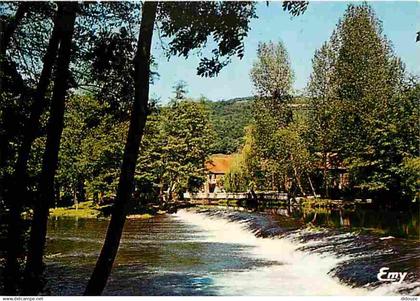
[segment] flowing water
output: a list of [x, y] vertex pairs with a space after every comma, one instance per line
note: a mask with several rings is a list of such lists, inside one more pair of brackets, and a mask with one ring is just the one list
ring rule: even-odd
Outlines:
[[[112, 274], [104, 293], [106, 295], [371, 295], [420, 294], [419, 270], [420, 248], [418, 239], [410, 237], [417, 232], [404, 223], [408, 238], [382, 237], [350, 228], [308, 226], [306, 219], [311, 219], [310, 225], [323, 224], [327, 219], [321, 214], [292, 213], [281, 209], [257, 213], [222, 208], [204, 209], [194, 209], [180, 210], [174, 215], [160, 215], [148, 220], [127, 219], [122, 241]], [[78, 295], [82, 294], [103, 242], [108, 220], [61, 218], [49, 221], [47, 249], [47, 263], [48, 287], [52, 295]], [[390, 267], [389, 271], [408, 272], [407, 277], [399, 284], [392, 282], [379, 282], [376, 276], [381, 267]], [[340, 213], [338, 219], [344, 226], [350, 222], [348, 215]], [[418, 229], [418, 220], [414, 224], [414, 229]], [[330, 212], [330, 219], [335, 220]]]

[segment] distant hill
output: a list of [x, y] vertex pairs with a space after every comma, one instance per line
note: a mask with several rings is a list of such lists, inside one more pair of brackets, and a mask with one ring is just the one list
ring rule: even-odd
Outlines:
[[[237, 98], [221, 101], [205, 101], [211, 113], [211, 120], [216, 131], [217, 135], [213, 152], [215, 154], [230, 154], [236, 152], [243, 142], [244, 134], [244, 128], [253, 121], [252, 108], [254, 97], [247, 97], [243, 98]], [[308, 107], [308, 101], [305, 97], [299, 96], [294, 98], [290, 105], [294, 110], [294, 116], [298, 118], [306, 116], [306, 110]]]
[[206, 101], [207, 106], [209, 107], [211, 114], [211, 120], [217, 134], [215, 138], [215, 146], [213, 150], [213, 153], [229, 154], [235, 152], [242, 143], [244, 135], [244, 128], [252, 122], [252, 114], [251, 109], [253, 101], [253, 97], [248, 97], [246, 98], [238, 98], [222, 101], [212, 102], [214, 101]]

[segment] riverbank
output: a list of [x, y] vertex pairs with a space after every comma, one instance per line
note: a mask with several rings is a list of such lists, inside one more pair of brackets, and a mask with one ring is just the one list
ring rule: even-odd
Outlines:
[[371, 202], [360, 200], [338, 200], [318, 198], [305, 198], [301, 197], [291, 200], [272, 200], [268, 199], [256, 200], [232, 200], [226, 199], [214, 201], [205, 200], [200, 204], [198, 201], [193, 204], [200, 205], [213, 205], [233, 207], [251, 207], [255, 206], [264, 207], [271, 208], [269, 207], [290, 206], [296, 206], [312, 208], [350, 208], [356, 205], [371, 204]]
[[[99, 206], [91, 201], [84, 202], [80, 202], [76, 207], [76, 205], [65, 207], [61, 207], [50, 209], [50, 217], [67, 217], [90, 218], [108, 218], [104, 214], [104, 207]], [[147, 213], [143, 214], [132, 214], [127, 216], [127, 218], [132, 219], [148, 219], [154, 216], [150, 214]]]

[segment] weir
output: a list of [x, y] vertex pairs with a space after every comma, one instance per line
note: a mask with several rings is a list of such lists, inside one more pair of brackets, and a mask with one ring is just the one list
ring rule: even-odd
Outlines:
[[[225, 208], [206, 208], [183, 209], [174, 214], [160, 214], [148, 219], [128, 219], [125, 225], [123, 237], [111, 279], [104, 291], [104, 295], [189, 296], [292, 295], [420, 295], [419, 272], [417, 268], [419, 257], [417, 240], [382, 237], [348, 229], [302, 226], [302, 217], [285, 216], [286, 212], [274, 211], [255, 212]], [[49, 220], [46, 253], [46, 266], [48, 287], [52, 295], [78, 295], [82, 294], [99, 252], [97, 247], [102, 244], [109, 221], [105, 219], [91, 219], [62, 217]], [[383, 267], [389, 268], [388, 272], [408, 273], [401, 282], [380, 281], [377, 277]], [[333, 213], [327, 217], [319, 213], [317, 218], [331, 224], [334, 219]], [[365, 219], [377, 224], [380, 220], [371, 220], [379, 212], [374, 212], [369, 216], [364, 212]], [[307, 214], [303, 222], [311, 220], [313, 215]]]
[[184, 199], [188, 201], [193, 204], [211, 204], [220, 201], [224, 200], [231, 201], [229, 200], [236, 201], [250, 200], [255, 199], [259, 201], [288, 201], [289, 197], [287, 193], [271, 191], [266, 191], [262, 192], [256, 192], [253, 194], [249, 192], [232, 193], [222, 192], [212, 192], [214, 193], [205, 192], [193, 193], [187, 192], [183, 194]]

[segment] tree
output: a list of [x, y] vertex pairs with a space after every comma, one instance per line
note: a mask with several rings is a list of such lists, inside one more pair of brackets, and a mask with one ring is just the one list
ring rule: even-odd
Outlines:
[[258, 58], [252, 67], [250, 75], [257, 92], [258, 97], [254, 104], [254, 111], [253, 109], [255, 124], [255, 141], [257, 153], [260, 158], [261, 169], [265, 174], [267, 184], [267, 188], [279, 190], [287, 190], [287, 180], [288, 176], [286, 166], [281, 165], [284, 163], [283, 156], [290, 156], [279, 142], [278, 135], [282, 135], [281, 130], [287, 128], [293, 119], [291, 109], [289, 105], [291, 98], [291, 89], [293, 81], [293, 71], [291, 70], [290, 63], [286, 49], [280, 41], [278, 44], [271, 43], [260, 43], [257, 52]]
[[[86, 141], [97, 124], [100, 123], [101, 108], [98, 102], [89, 97], [80, 97], [76, 96], [66, 100], [66, 108], [64, 118], [64, 127], [60, 145], [58, 169], [56, 179], [56, 185], [59, 185], [60, 196], [62, 193], [66, 199], [70, 197], [77, 209], [79, 197], [84, 194], [84, 189], [85, 181], [91, 178], [89, 171], [89, 164], [94, 160], [86, 160]], [[57, 204], [61, 200], [55, 200]], [[98, 146], [98, 141], [94, 146]]]
[[359, 194], [383, 200], [392, 199], [397, 200], [413, 198], [412, 187], [416, 186], [409, 179], [418, 155], [416, 151], [418, 136], [413, 129], [419, 128], [413, 121], [419, 114], [413, 101], [417, 90], [418, 80], [414, 80], [412, 84], [407, 83], [404, 65], [394, 54], [390, 43], [382, 33], [381, 23], [369, 5], [349, 5], [342, 19], [328, 42], [316, 51], [313, 61], [313, 70], [308, 87], [311, 103], [310, 120], [310, 134], [313, 142], [312, 153], [323, 152], [325, 194], [329, 193], [326, 173], [327, 152], [336, 151], [343, 158], [350, 175], [350, 187], [353, 195]]
[[8, 169], [15, 159], [16, 145], [21, 144], [19, 139], [22, 134], [23, 128], [23, 122], [27, 118], [30, 104], [39, 79], [37, 75], [41, 73], [41, 69], [43, 65], [42, 59], [46, 51], [51, 31], [51, 23], [49, 22], [55, 13], [51, 3], [23, 4], [18, 6], [16, 15], [9, 15], [17, 4], [13, 3], [2, 3], [2, 19], [6, 22], [3, 28], [6, 32], [4, 34], [2, 54], [1, 83], [2, 90], [0, 102], [1, 108], [0, 152], [0, 167], [3, 171]]
[[1, 25], [1, 36], [0, 34], [1, 40], [0, 46], [1, 52], [1, 59], [3, 64], [5, 61], [6, 51], [9, 45], [11, 39], [20, 23], [25, 16], [28, 11], [30, 7], [27, 3], [19, 3], [14, 16], [9, 18], [9, 20], [6, 20], [5, 16], [2, 16]]
[[[277, 158], [275, 165], [283, 179], [283, 184], [284, 190], [292, 192], [293, 195], [300, 194], [304, 196], [307, 194], [305, 186], [309, 186], [314, 194], [311, 179], [309, 177], [313, 169], [307, 142], [303, 137], [306, 132], [308, 131], [306, 122], [295, 120], [287, 126], [276, 131], [273, 138], [276, 142]], [[293, 179], [290, 184], [289, 179]]]
[[247, 191], [250, 189], [255, 190], [264, 188], [264, 184], [265, 180], [264, 175], [261, 169], [261, 163], [257, 151], [257, 147], [255, 144], [255, 126], [251, 125], [246, 127], [245, 134], [244, 143], [239, 153], [234, 155], [234, 159], [230, 168], [223, 179], [225, 189], [230, 192], [242, 192]]
[[48, 121], [46, 146], [44, 154], [40, 180], [39, 199], [36, 203], [34, 209], [34, 214], [32, 222], [28, 255], [25, 271], [25, 293], [32, 295], [38, 294], [42, 288], [42, 283], [41, 279], [43, 270], [43, 251], [45, 243], [49, 208], [54, 201], [54, 179], [58, 163], [58, 155], [60, 144], [60, 140], [63, 128], [64, 110], [66, 93], [69, 86], [69, 66], [70, 62], [72, 41], [76, 16], [77, 3], [63, 3], [63, 21], [65, 25], [62, 30], [60, 43], [57, 60], [61, 62], [57, 67], [51, 103], [50, 116]]
[[330, 43], [324, 43], [320, 49], [316, 51], [312, 60], [313, 68], [307, 88], [310, 99], [309, 132], [313, 153], [320, 153], [323, 167], [323, 189], [325, 197], [329, 197], [329, 184], [328, 163], [328, 153], [336, 151], [337, 147], [335, 142], [337, 138], [337, 126], [336, 121], [338, 110], [338, 102], [335, 95], [336, 91], [333, 77], [336, 58], [336, 54]]
[[136, 169], [136, 193], [148, 197], [144, 192], [149, 191], [150, 199], [160, 200], [162, 206], [167, 201], [182, 199], [184, 192], [197, 190], [201, 186], [205, 179], [204, 163], [211, 152], [213, 139], [215, 135], [210, 120], [208, 109], [204, 103], [188, 99], [181, 100], [173, 99], [168, 105], [156, 108], [148, 119]]
[[384, 202], [394, 203], [399, 200], [406, 201], [411, 201], [416, 198], [416, 192], [415, 188], [418, 184], [413, 176], [414, 172], [418, 166], [418, 146], [420, 127], [418, 122], [419, 112], [418, 102], [419, 96], [419, 86], [418, 82], [415, 86], [407, 87], [405, 92], [398, 96], [394, 96], [392, 100], [392, 104], [387, 110], [387, 115], [385, 119], [376, 120], [375, 127], [372, 131], [370, 140], [365, 142], [364, 151], [347, 159], [349, 163], [349, 170], [355, 185], [364, 192], [374, 196]]
[[[58, 186], [60, 194], [64, 196], [64, 199], [72, 199], [77, 208], [78, 201], [86, 196], [85, 191], [90, 192], [90, 197], [94, 197], [92, 191], [91, 183], [95, 177], [103, 171], [102, 169], [108, 168], [108, 173], [113, 168], [107, 164], [108, 161], [103, 154], [105, 146], [114, 147], [117, 151], [118, 149], [113, 142], [113, 130], [103, 127], [111, 123], [108, 116], [105, 112], [105, 107], [92, 97], [86, 96], [73, 96], [66, 101], [66, 109], [64, 119], [65, 126], [63, 130], [59, 154], [59, 165], [56, 178], [56, 186]], [[112, 126], [119, 130], [120, 124], [113, 121]], [[106, 187], [101, 187], [103, 192], [107, 191]], [[114, 165], [118, 165], [119, 160], [115, 161]], [[106, 183], [105, 179], [101, 179], [103, 183]], [[56, 204], [60, 201], [56, 199]], [[99, 158], [101, 162], [98, 164]]]
[[[63, 19], [59, 16], [52, 28], [50, 21], [52, 14], [57, 14], [56, 9], [57, 5], [53, 3], [39, 3], [33, 5], [19, 28], [8, 52], [8, 60], [17, 62], [7, 64], [16, 68], [7, 72], [13, 75], [5, 78], [13, 77], [19, 79], [19, 87], [14, 87], [13, 78], [6, 82], [7, 91], [13, 89], [17, 90], [21, 95], [18, 103], [8, 95], [7, 99], [1, 99], [2, 112], [11, 112], [15, 115], [20, 112], [18, 118], [7, 117], [4, 128], [4, 132], [13, 138], [13, 143], [2, 141], [14, 147], [8, 152], [10, 160], [5, 169], [1, 168], [2, 176], [1, 183], [7, 193], [10, 212], [8, 253], [10, 253], [10, 263], [16, 262], [15, 255], [15, 245], [19, 246], [20, 250], [25, 249], [24, 241], [18, 237], [22, 231], [20, 215], [23, 210], [22, 206], [32, 206], [33, 200], [38, 188], [35, 184], [40, 168], [34, 168], [38, 162], [30, 162], [29, 157], [39, 159], [41, 152], [45, 122], [43, 114], [49, 102], [50, 90], [50, 79], [57, 52], [58, 36], [64, 25]], [[82, 3], [80, 7], [81, 12], [77, 22], [72, 47], [77, 50], [72, 55], [77, 64], [70, 65], [71, 72], [70, 85], [83, 91], [95, 87], [93, 91], [96, 95], [103, 94], [109, 95], [105, 91], [121, 92], [120, 83], [127, 83], [122, 75], [128, 72], [119, 66], [125, 65], [122, 58], [129, 57], [132, 28], [136, 28], [134, 21], [128, 27], [127, 22], [132, 16], [131, 3], [105, 4]], [[119, 46], [117, 50], [113, 50], [112, 64], [107, 64], [100, 58], [100, 54], [94, 51], [98, 47], [110, 44]], [[110, 97], [102, 97], [103, 102], [109, 102], [108, 108], [118, 117], [128, 113], [124, 111], [124, 98], [120, 97], [120, 107], [115, 107], [116, 101]], [[123, 30], [129, 28], [126, 35], [111, 36], [107, 33], [114, 30], [115, 26], [120, 26]], [[98, 61], [108, 69], [102, 73], [113, 76], [98, 76]], [[123, 52], [119, 59], [114, 58]], [[14, 109], [15, 102], [20, 106]], [[102, 44], [98, 42], [98, 36], [103, 38], [99, 40]], [[119, 93], [119, 95], [125, 95], [128, 93]], [[10, 272], [10, 276], [17, 273]], [[41, 139], [35, 140], [39, 135]], [[8, 116], [13, 114], [4, 114]]]
[[[257, 52], [258, 57], [252, 68], [250, 73], [251, 79], [257, 92], [258, 98], [254, 103], [254, 115], [256, 123], [257, 144], [262, 147], [269, 140], [269, 136], [279, 127], [287, 125], [292, 120], [291, 111], [287, 104], [290, 100], [291, 90], [294, 75], [290, 65], [287, 50], [281, 42], [275, 44], [271, 42], [267, 43], [260, 43]], [[270, 147], [268, 144], [266, 148]]]
[[[22, 132], [15, 136], [23, 139], [16, 139], [17, 143], [23, 142], [18, 146], [16, 167], [10, 181], [5, 185], [10, 198], [13, 202], [11, 208], [12, 219], [9, 225], [11, 236], [21, 249], [24, 249], [23, 241], [18, 239], [20, 228], [15, 226], [20, 221], [21, 204], [32, 205], [31, 197], [35, 195], [38, 187], [27, 181], [29, 169], [33, 169], [33, 162], [28, 164], [29, 153], [33, 144], [33, 157], [38, 158], [41, 149], [39, 141], [33, 142], [36, 137], [43, 134], [43, 127], [42, 114], [48, 102], [41, 99], [49, 97], [44, 92], [50, 93], [49, 86], [48, 71], [51, 72], [55, 57], [52, 45], [58, 45], [57, 32], [63, 31], [62, 27], [67, 25], [64, 18], [57, 18], [59, 26], [55, 26], [50, 37], [51, 42], [49, 46], [45, 45], [46, 53], [44, 62], [41, 61], [40, 54], [44, 49], [43, 42], [48, 40], [51, 27], [49, 20], [51, 12], [55, 12], [56, 4], [37, 4], [33, 7], [18, 33], [13, 45], [18, 51], [9, 51], [11, 57], [23, 63], [17, 65], [16, 74], [20, 76], [17, 71], [22, 73], [27, 83], [39, 82], [39, 87], [37, 91], [28, 93], [22, 99], [22, 108], [25, 103], [31, 103], [29, 110], [29, 116], [22, 127]], [[95, 34], [102, 32], [108, 21], [123, 26], [128, 18], [126, 14], [129, 4], [121, 4], [115, 5], [111, 4], [97, 5], [88, 3], [80, 5], [82, 19], [78, 18], [72, 47], [78, 51], [73, 52], [73, 58], [78, 58], [78, 64], [70, 65], [72, 75], [69, 79], [69, 85], [83, 90], [89, 85], [84, 82], [88, 76], [89, 79], [95, 78], [95, 84], [103, 84], [100, 79], [94, 77], [95, 68], [86, 68], [86, 66], [91, 67], [90, 63], [86, 64], [86, 60], [94, 60], [89, 56], [89, 52], [93, 47], [89, 47], [95, 44]], [[127, 51], [124, 47], [129, 48], [127, 42], [118, 44], [122, 50]], [[104, 12], [108, 16], [106, 21], [103, 17]], [[31, 68], [26, 68], [29, 60]], [[13, 249], [13, 244], [9, 244], [9, 249]], [[16, 52], [21, 55], [16, 59]], [[109, 26], [112, 32], [114, 26]], [[13, 253], [9, 258], [14, 259]], [[11, 101], [5, 105], [10, 106]], [[26, 188], [31, 185], [31, 190]]]
[[258, 59], [254, 63], [251, 70], [250, 75], [257, 93], [261, 97], [268, 97], [277, 100], [290, 94], [291, 89], [294, 77], [287, 51], [282, 42], [275, 44], [271, 41], [267, 43], [259, 43], [257, 51], [257, 55]]
[[[7, 20], [4, 15], [2, 17], [0, 27], [0, 87], [4, 90], [4, 81], [6, 73], [8, 73], [4, 71], [14, 68], [7, 59], [6, 54], [8, 48], [11, 40], [22, 20], [25, 16], [29, 10], [30, 6], [28, 3], [20, 3], [17, 8], [15, 14]], [[0, 166], [4, 166], [3, 165], [7, 159], [9, 138], [11, 133], [5, 131], [0, 133], [1, 134], [0, 145]], [[1, 114], [2, 119], [7, 118], [7, 115]]]
[[144, 2], [142, 9], [142, 17], [136, 55], [134, 62], [135, 70], [134, 75], [135, 93], [127, 139], [125, 147], [119, 183], [110, 223], [107, 232], [104, 244], [94, 270], [85, 291], [85, 295], [99, 295], [104, 288], [110, 273], [114, 259], [117, 253], [126, 217], [127, 204], [131, 197], [133, 189], [134, 172], [141, 140], [146, 122], [148, 106], [150, 71], [150, 52], [156, 14], [157, 8], [157, 2]]
[[[53, 188], [59, 156], [65, 161], [66, 151], [59, 152], [63, 127], [65, 97], [69, 87], [75, 87], [78, 92], [87, 91], [98, 97], [99, 101], [108, 104], [107, 108], [119, 122], [118, 130], [124, 129], [130, 113], [132, 117], [121, 175], [119, 194], [123, 204], [131, 194], [131, 168], [136, 160], [135, 144], [139, 144], [147, 113], [147, 87], [152, 80], [154, 72], [149, 72], [153, 61], [147, 41], [142, 34], [138, 45], [146, 48], [135, 47], [139, 21], [137, 8], [140, 4], [131, 3], [103, 4], [80, 3], [76, 26], [74, 21], [71, 3], [45, 3], [32, 6], [22, 14], [19, 7], [15, 18], [11, 17], [1, 18], [15, 25], [2, 27], [9, 36], [16, 32], [14, 39], [9, 42], [2, 38], [1, 45], [11, 45], [3, 48], [7, 57], [5, 72], [7, 76], [2, 76], [2, 95], [1, 104], [2, 134], [7, 138], [0, 142], [10, 150], [2, 162], [2, 174], [12, 174], [16, 185], [9, 185], [1, 179], [8, 191], [14, 190], [22, 194], [13, 213], [18, 218], [20, 204], [31, 205], [31, 197], [38, 192], [35, 207], [25, 278], [28, 293], [40, 291], [43, 247], [49, 206], [53, 203]], [[198, 73], [204, 76], [215, 76], [233, 55], [243, 56], [243, 40], [249, 28], [249, 19], [255, 17], [254, 3], [216, 3], [198, 2], [181, 4], [159, 3], [157, 16], [165, 39], [170, 40], [168, 56], [177, 55], [188, 56], [191, 50], [205, 46], [208, 36], [214, 37], [216, 47], [209, 58], [202, 55]], [[74, 167], [63, 163], [59, 166], [67, 175], [59, 174], [55, 183], [72, 186], [85, 167], [84, 158], [77, 158], [82, 164]], [[66, 11], [61, 21], [65, 28], [59, 34], [59, 64], [53, 66], [58, 39], [54, 38], [56, 26], [52, 27], [51, 16], [57, 14], [56, 6]], [[83, 142], [92, 138], [91, 133], [74, 132], [78, 137], [65, 137], [65, 143], [74, 138], [82, 143], [82, 149], [86, 146]], [[25, 179], [31, 174], [40, 178], [40, 185], [36, 186]], [[37, 164], [45, 141], [46, 145], [42, 164]], [[136, 64], [128, 63], [136, 50], [138, 59]], [[75, 50], [72, 54], [77, 64], [70, 64], [70, 47]], [[51, 70], [55, 71], [54, 84], [50, 92]], [[43, 112], [51, 97], [51, 106], [49, 114]], [[219, 16], [227, 15], [228, 22], [219, 22]], [[95, 182], [95, 174], [87, 174], [91, 182]], [[3, 6], [15, 9], [17, 5], [8, 3]], [[103, 129], [110, 125], [105, 122], [98, 127]], [[237, 17], [237, 22], [230, 23], [231, 16]], [[21, 185], [17, 185], [19, 176], [24, 180]], [[131, 99], [136, 99], [135, 105], [131, 108]], [[184, 16], [195, 16], [192, 21]], [[8, 163], [4, 170], [3, 161]], [[6, 15], [12, 10], [5, 9]], [[293, 4], [286, 9], [293, 9]], [[142, 19], [142, 24], [149, 22]], [[13, 222], [8, 226], [13, 229]], [[193, 36], [194, 44], [190, 43]]]
[[162, 112], [163, 121], [162, 136], [164, 139], [162, 146], [162, 158], [164, 171], [162, 178], [165, 187], [167, 188], [169, 199], [174, 195], [180, 197], [187, 190], [193, 191], [201, 186], [204, 181], [204, 164], [210, 153], [212, 141], [214, 133], [210, 125], [209, 114], [203, 104], [191, 101], [174, 101], [170, 107]]
[[149, 107], [149, 112], [150, 111], [146, 125], [144, 136], [141, 142], [141, 150], [138, 157], [135, 178], [136, 188], [136, 192], [139, 196], [137, 200], [135, 200], [137, 206], [142, 209], [150, 203], [157, 203], [161, 206], [164, 202], [165, 196], [164, 190], [163, 175], [165, 173], [164, 164], [162, 159], [163, 153], [163, 147], [165, 139], [163, 135], [163, 120], [164, 120], [162, 111], [166, 109], [152, 101]]
[[40, 124], [40, 117], [46, 104], [45, 96], [50, 83], [50, 79], [57, 52], [59, 40], [59, 35], [64, 26], [62, 19], [65, 14], [61, 6], [57, 14], [49, 43], [44, 58], [44, 63], [37, 87], [33, 94], [32, 104], [30, 107], [30, 114], [29, 118], [25, 120], [23, 127], [23, 135], [21, 144], [18, 151], [14, 172], [7, 195], [8, 203], [10, 207], [10, 215], [8, 233], [8, 251], [6, 269], [7, 273], [6, 282], [6, 290], [13, 294], [16, 292], [19, 274], [18, 259], [18, 255], [20, 247], [20, 239], [22, 228], [21, 214], [26, 197], [28, 163], [31, 146], [37, 134]]
[[186, 82], [181, 80], [182, 81], [178, 81], [173, 87], [174, 89], [175, 99], [180, 100], [185, 98], [188, 91], [187, 88], [187, 84]]
[[346, 11], [343, 20], [337, 25], [337, 36], [334, 47], [338, 50], [334, 76], [337, 87], [337, 96], [342, 103], [340, 115], [342, 144], [348, 155], [355, 154], [361, 151], [360, 147], [363, 147], [364, 142], [369, 140], [372, 133], [373, 125], [376, 119], [385, 117], [387, 108], [396, 88], [393, 84], [392, 78], [399, 75], [390, 73], [393, 54], [387, 40], [383, 37], [380, 22], [376, 17], [373, 10], [366, 4], [358, 6], [350, 5]]
[[[85, 292], [86, 295], [97, 295], [101, 293], [109, 276], [118, 248], [126, 216], [127, 207], [133, 191], [133, 184], [134, 174], [139, 148], [147, 117], [148, 97], [150, 73], [150, 51], [154, 25], [157, 15], [164, 38], [172, 38], [169, 44], [169, 54], [187, 56], [192, 49], [204, 46], [208, 36], [213, 35], [218, 47], [213, 52], [213, 58], [202, 58], [198, 69], [198, 75], [211, 76], [218, 74], [223, 67], [228, 62], [226, 58], [234, 55], [243, 56], [243, 40], [249, 28], [248, 24], [250, 18], [255, 17], [255, 9], [253, 3], [240, 3], [224, 2], [220, 3], [210, 2], [178, 3], [165, 2], [159, 3], [159, 14], [157, 2], [144, 2], [142, 9], [142, 16], [135, 62], [134, 80], [135, 84], [135, 94], [128, 135], [121, 170], [119, 185], [111, 219], [104, 244], [92, 275]], [[229, 26], [225, 26], [224, 19], [229, 19]]]
[[418, 156], [411, 158], [405, 158], [402, 164], [401, 172], [401, 176], [403, 180], [402, 186], [403, 188], [403, 196], [412, 201], [419, 201], [420, 197], [419, 193], [420, 189], [420, 182], [418, 176], [420, 172], [420, 159]]
[[90, 94], [102, 104], [106, 104], [106, 111], [119, 121], [128, 121], [130, 116], [131, 104], [134, 94], [134, 66], [131, 61], [135, 55], [140, 19], [139, 12], [140, 2], [102, 2], [100, 3], [84, 3], [83, 13], [78, 19], [79, 34], [75, 38], [79, 64], [74, 67], [79, 88]]
[[[399, 135], [396, 131], [397, 121], [395, 117], [397, 113], [404, 105], [400, 100], [404, 85], [404, 67], [400, 60], [394, 55], [388, 40], [383, 35], [380, 23], [373, 11], [367, 4], [356, 6], [350, 4], [346, 11], [343, 20], [338, 24], [333, 46], [337, 51], [337, 58], [334, 68], [334, 79], [336, 87], [336, 98], [340, 100], [338, 116], [338, 136], [339, 147], [349, 168], [353, 187], [364, 193], [372, 194], [380, 199], [387, 192], [401, 190], [398, 183], [391, 184], [392, 181], [400, 182], [392, 170], [401, 163], [402, 157], [398, 154], [399, 139], [395, 140]], [[410, 146], [409, 140], [403, 140]]]

